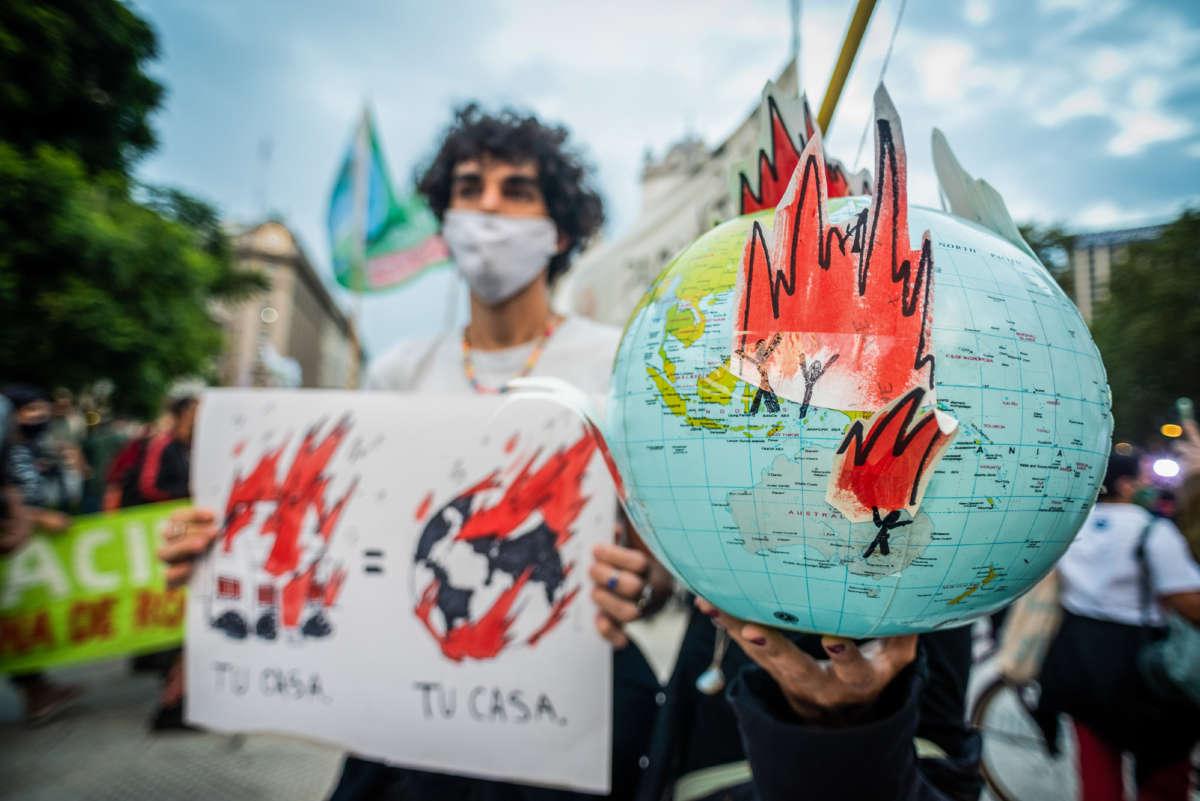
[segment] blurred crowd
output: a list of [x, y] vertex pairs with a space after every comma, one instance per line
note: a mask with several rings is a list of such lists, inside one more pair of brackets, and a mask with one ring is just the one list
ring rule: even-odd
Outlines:
[[[197, 401], [193, 394], [180, 393], [170, 396], [160, 417], [148, 423], [111, 415], [106, 398], [77, 397], [69, 390], [60, 387], [51, 394], [38, 387], [14, 383], [4, 387], [0, 399], [0, 483], [3, 493], [3, 525], [0, 529], [0, 556], [16, 550], [37, 530], [53, 534], [67, 530], [76, 516], [188, 497], [191, 437]], [[9, 676], [23, 697], [26, 719], [31, 723], [44, 722], [80, 694], [80, 686], [54, 682], [41, 670]], [[177, 650], [135, 658], [134, 669], [158, 671], [168, 678], [163, 697], [169, 699], [151, 720], [154, 728], [172, 728], [182, 725]]]

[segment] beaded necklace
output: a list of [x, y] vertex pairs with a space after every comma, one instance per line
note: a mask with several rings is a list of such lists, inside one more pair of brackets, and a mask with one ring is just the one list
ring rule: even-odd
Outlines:
[[[463, 371], [473, 391], [480, 394], [501, 394], [508, 391], [507, 381], [499, 387], [490, 387], [482, 385], [478, 382], [471, 354], [472, 350], [467, 333], [468, 328], [464, 327], [462, 341]], [[552, 314], [547, 324], [546, 328], [527, 359], [523, 367], [513, 378], [522, 378], [528, 376], [542, 355], [546, 343], [557, 327], [558, 322]]]

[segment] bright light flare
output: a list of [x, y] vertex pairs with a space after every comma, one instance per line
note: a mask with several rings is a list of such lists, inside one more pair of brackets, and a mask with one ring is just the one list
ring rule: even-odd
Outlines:
[[1152, 469], [1155, 474], [1164, 478], [1174, 478], [1180, 473], [1180, 466], [1174, 459], [1166, 458], [1159, 458], [1154, 461], [1152, 465]]
[[1163, 424], [1160, 429], [1161, 434], [1165, 437], [1172, 438], [1177, 438], [1181, 436], [1183, 432], [1182, 427], [1177, 424]]

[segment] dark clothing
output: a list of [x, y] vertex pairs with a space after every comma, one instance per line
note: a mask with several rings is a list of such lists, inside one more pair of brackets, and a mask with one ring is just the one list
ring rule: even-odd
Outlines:
[[[846, 728], [823, 728], [806, 725], [794, 715], [777, 685], [764, 670], [756, 667], [743, 670], [730, 685], [728, 696], [738, 718], [759, 801], [796, 801], [800, 799], [826, 799], [908, 801], [947, 801], [958, 796], [945, 794], [924, 769], [927, 760], [917, 760], [912, 739], [919, 729], [923, 690], [928, 689], [924, 657], [919, 655], [917, 664], [910, 666], [887, 687], [874, 706], [872, 719], [864, 724]], [[959, 768], [977, 768], [977, 761]]]
[[[744, 741], [749, 735], [737, 731], [746, 720], [725, 695], [705, 695], [696, 688], [696, 681], [712, 660], [716, 630], [708, 618], [693, 610], [667, 694], [669, 707], [660, 720], [650, 756], [652, 770], [638, 796], [639, 801], [657, 800], [682, 776], [701, 770], [748, 759]], [[970, 627], [920, 635], [921, 650], [930, 668], [931, 680], [923, 683], [918, 702], [915, 735], [910, 733], [905, 742], [911, 751], [913, 736], [929, 740], [947, 753], [947, 759], [922, 759], [921, 772], [952, 799], [976, 800], [983, 785], [978, 772], [981, 738], [966, 722], [965, 691], [972, 660]], [[721, 664], [725, 676], [754, 675], [758, 668], [735, 643], [730, 645]], [[796, 634], [791, 638], [808, 654], [819, 659], [827, 658], [816, 635]], [[792, 799], [797, 765], [817, 765], [807, 760], [788, 763], [793, 782]]]
[[82, 478], [77, 472], [66, 467], [55, 448], [46, 437], [42, 437], [33, 442], [15, 441], [9, 446], [5, 468], [10, 479], [19, 487], [25, 504], [32, 507], [56, 510], [71, 513], [75, 512], [82, 493]]
[[99, 430], [91, 432], [83, 441], [82, 450], [85, 459], [90, 469], [90, 477], [85, 480], [84, 493], [81, 512], [86, 514], [100, 511], [106, 488], [106, 480], [110, 467], [118, 453], [124, 448], [127, 438], [114, 429], [111, 425], [106, 425]]
[[[428, 799], [450, 799], [470, 801], [569, 801], [602, 798], [592, 794], [449, 775], [396, 767], [347, 755], [341, 775], [328, 801], [424, 801]], [[656, 713], [656, 695], [661, 688], [641, 652], [634, 645], [613, 652], [613, 712], [612, 791], [609, 797], [615, 799], [632, 799], [644, 769], [639, 766], [639, 758], [647, 753]]]
[[189, 484], [190, 476], [190, 449], [189, 445], [177, 439], [173, 439], [162, 449], [154, 486], [170, 500], [189, 498], [190, 490]]
[[1156, 695], [1145, 683], [1137, 668], [1138, 651], [1146, 644], [1165, 635], [1162, 630], [1094, 619], [1064, 611], [1062, 625], [1046, 656], [1039, 679], [1041, 690], [1036, 718], [1051, 748], [1056, 747], [1058, 715], [1065, 712], [1114, 747], [1134, 753], [1141, 773], [1186, 757], [1200, 736], [1200, 716], [1194, 706], [1182, 700], [1165, 700]]
[[126, 508], [141, 505], [147, 502], [142, 496], [139, 489], [139, 480], [148, 445], [151, 440], [151, 436], [141, 436], [130, 440], [117, 455], [110, 466], [107, 477], [107, 483], [119, 485], [120, 489], [120, 508]]

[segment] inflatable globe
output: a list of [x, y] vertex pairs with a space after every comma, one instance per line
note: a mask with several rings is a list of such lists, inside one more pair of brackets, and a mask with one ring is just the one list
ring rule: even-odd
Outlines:
[[[848, 470], [837, 450], [870, 442], [872, 409], [823, 407], [818, 392], [810, 398], [768, 392], [735, 369], [735, 326], [744, 324], [737, 299], [740, 266], [757, 238], [765, 250], [776, 237], [771, 210], [736, 218], [710, 230], [668, 264], [631, 315], [615, 360], [604, 432], [632, 521], [653, 553], [686, 587], [734, 616], [779, 627], [859, 638], [922, 632], [957, 625], [1006, 605], [1049, 572], [1078, 529], [1095, 499], [1106, 464], [1112, 427], [1105, 370], [1080, 314], [1040, 263], [1016, 245], [981, 226], [936, 210], [907, 206], [907, 227], [897, 234], [898, 248], [912, 248], [914, 262], [875, 263], [869, 275], [856, 259], [865, 241], [829, 239], [837, 224], [873, 223], [870, 196], [828, 200], [825, 219], [808, 219], [821, 239], [801, 248], [840, 247], [862, 281], [902, 281], [912, 300], [917, 253], [932, 263], [932, 299], [921, 337], [931, 384], [938, 425], [957, 426], [922, 463], [904, 469], [929, 471], [902, 504], [921, 496], [917, 504], [853, 515], [831, 502], [830, 484]], [[801, 363], [803, 377], [825, 372], [830, 382], [851, 360], [844, 353], [839, 361]], [[799, 280], [775, 264], [769, 304]], [[876, 472], [859, 484], [860, 498], [866, 498], [887, 476]], [[847, 265], [823, 263], [818, 280]], [[873, 387], [896, 395], [903, 389], [877, 382]], [[827, 385], [848, 398], [853, 385]], [[809, 311], [819, 311], [823, 301], [808, 297]]]

